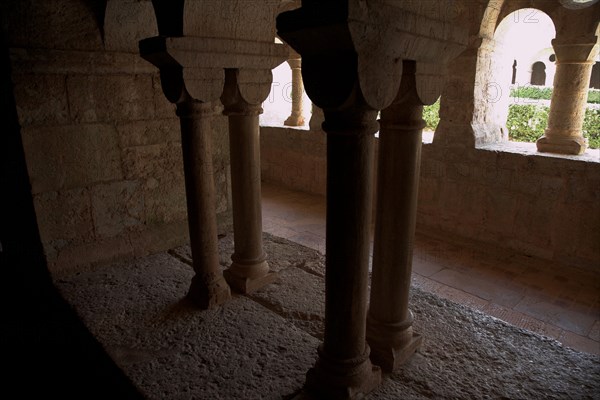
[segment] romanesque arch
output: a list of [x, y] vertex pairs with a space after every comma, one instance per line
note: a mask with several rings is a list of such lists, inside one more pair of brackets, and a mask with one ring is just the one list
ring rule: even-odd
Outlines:
[[546, 85], [546, 66], [544, 62], [540, 61], [536, 61], [532, 66], [532, 71], [530, 81], [530, 85], [542, 86]]

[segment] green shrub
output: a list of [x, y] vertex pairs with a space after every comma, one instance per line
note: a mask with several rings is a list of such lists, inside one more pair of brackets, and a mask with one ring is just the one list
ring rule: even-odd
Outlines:
[[506, 124], [509, 134], [509, 140], [521, 142], [534, 142], [543, 135], [547, 125], [549, 107], [544, 106], [511, 104], [509, 107], [509, 113]]
[[590, 148], [600, 148], [600, 109], [592, 109], [588, 108], [586, 111], [584, 120], [583, 129], [583, 133], [584, 137], [588, 138]]
[[425, 106], [423, 112], [423, 118], [426, 123], [426, 129], [435, 131], [440, 120], [439, 114], [440, 104], [440, 98], [435, 103], [429, 106]]
[[526, 86], [518, 86], [512, 88], [510, 95], [511, 97], [531, 99], [539, 99], [550, 100], [551, 98], [553, 89], [548, 87]]
[[[512, 88], [511, 89], [510, 96], [514, 98], [531, 99], [536, 99], [550, 100], [552, 95], [553, 89], [549, 87], [527, 86], [517, 86]], [[588, 98], [587, 102], [590, 103], [600, 104], [600, 90], [596, 89], [590, 89], [588, 92]]]
[[[507, 128], [509, 132], [509, 140], [521, 142], [534, 142], [543, 135], [547, 126], [549, 107], [545, 106], [513, 104], [509, 106], [509, 114], [507, 120]], [[600, 148], [600, 110], [590, 109], [586, 110], [583, 128], [583, 135], [588, 139], [590, 148]]]

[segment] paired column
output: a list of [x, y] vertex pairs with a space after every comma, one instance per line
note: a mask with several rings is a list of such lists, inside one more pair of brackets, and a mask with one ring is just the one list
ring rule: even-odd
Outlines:
[[237, 70], [226, 70], [225, 90], [222, 99], [225, 108], [223, 113], [228, 116], [229, 122], [230, 155], [231, 169], [233, 221], [234, 229], [234, 252], [231, 266], [224, 272], [226, 280], [233, 289], [242, 293], [249, 293], [277, 279], [277, 274], [270, 272], [263, 247], [262, 234], [261, 187], [260, 160], [259, 115], [263, 112], [260, 103], [253, 104], [246, 101], [240, 94], [237, 79]]
[[287, 61], [292, 71], [292, 90], [291, 94], [292, 100], [292, 114], [285, 120], [284, 125], [289, 126], [303, 126], [305, 122], [303, 114], [303, 86], [301, 66], [301, 58], [297, 53], [293, 52], [292, 58]]
[[219, 108], [213, 103], [204, 103], [190, 99], [177, 105], [177, 114], [180, 118], [186, 194], [191, 251], [195, 273], [187, 296], [197, 306], [204, 309], [214, 308], [230, 298], [230, 290], [219, 269], [219, 263], [214, 181], [211, 144], [211, 120], [219, 112]]
[[354, 398], [375, 388], [381, 382], [381, 370], [371, 364], [369, 357], [370, 350], [366, 342], [366, 327], [369, 250], [372, 202], [374, 142], [374, 134], [378, 130], [377, 113], [361, 103], [341, 110], [325, 110], [325, 122], [322, 126], [327, 134], [327, 149], [326, 296], [324, 341], [318, 350], [319, 357], [314, 368], [307, 373], [306, 388], [324, 399]]
[[587, 102], [587, 98], [592, 69], [599, 49], [597, 42], [592, 40], [588, 43], [574, 43], [553, 39], [553, 45], [556, 55], [556, 70], [547, 128], [544, 135], [537, 142], [537, 151], [567, 154], [583, 154], [587, 147], [587, 142], [582, 133], [583, 124]]
[[390, 106], [382, 111], [380, 124], [376, 219], [370, 304], [367, 322], [367, 339], [372, 350], [371, 359], [385, 371], [393, 371], [408, 359], [421, 344], [421, 336], [414, 334], [412, 328], [412, 314], [408, 308], [416, 218], [422, 135], [425, 123], [422, 117], [423, 106], [417, 94], [415, 80], [415, 62], [406, 60], [403, 65], [403, 75], [397, 98]]

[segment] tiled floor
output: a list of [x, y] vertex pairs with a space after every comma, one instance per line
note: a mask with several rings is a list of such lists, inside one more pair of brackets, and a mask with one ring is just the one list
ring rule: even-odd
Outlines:
[[[413, 263], [413, 285], [424, 290], [484, 312], [517, 326], [557, 339], [565, 345], [581, 351], [600, 355], [600, 274], [575, 269], [484, 245], [477, 245], [445, 240], [419, 234], [416, 239]], [[269, 184], [263, 183], [263, 209], [264, 231], [288, 239], [325, 253], [325, 201], [324, 197], [289, 190]]]

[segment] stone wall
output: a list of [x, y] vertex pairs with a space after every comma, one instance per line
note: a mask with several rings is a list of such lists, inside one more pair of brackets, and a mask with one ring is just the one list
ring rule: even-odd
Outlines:
[[[597, 150], [586, 156], [555, 156], [536, 153], [534, 144], [506, 143], [486, 146], [478, 149], [459, 146], [448, 147], [432, 144], [423, 144], [417, 227], [419, 231], [432, 234], [484, 242], [546, 259], [552, 259], [570, 265], [597, 270], [600, 262], [600, 158]], [[325, 134], [282, 128], [269, 127], [261, 130], [263, 158], [262, 168], [263, 180], [307, 192], [324, 194], [326, 177]]]
[[[89, 264], [142, 255], [182, 244], [187, 240], [186, 209], [179, 126], [174, 107], [164, 98], [157, 69], [139, 57], [136, 46], [139, 39], [156, 35], [156, 27], [150, 1], [122, 1], [118, 7], [110, 0], [106, 9], [98, 9], [93, 1], [7, 1], [1, 5], [3, 27], [10, 51], [14, 92], [39, 227], [50, 268], [54, 270], [80, 264]], [[215, 119], [213, 142], [218, 213], [223, 224], [228, 224], [230, 205], [228, 136], [225, 116]]]
[[266, 181], [309, 193], [325, 195], [326, 185], [326, 136], [324, 132], [291, 128], [261, 127], [261, 165], [262, 179]]
[[455, 235], [513, 249], [531, 255], [589, 269], [597, 269], [600, 265], [600, 169], [600, 158], [597, 150], [591, 155], [579, 157], [569, 157], [535, 154], [535, 144], [506, 143], [502, 145], [491, 145], [477, 149], [459, 148], [446, 148], [424, 144], [419, 197], [418, 220], [419, 229], [444, 234]]

